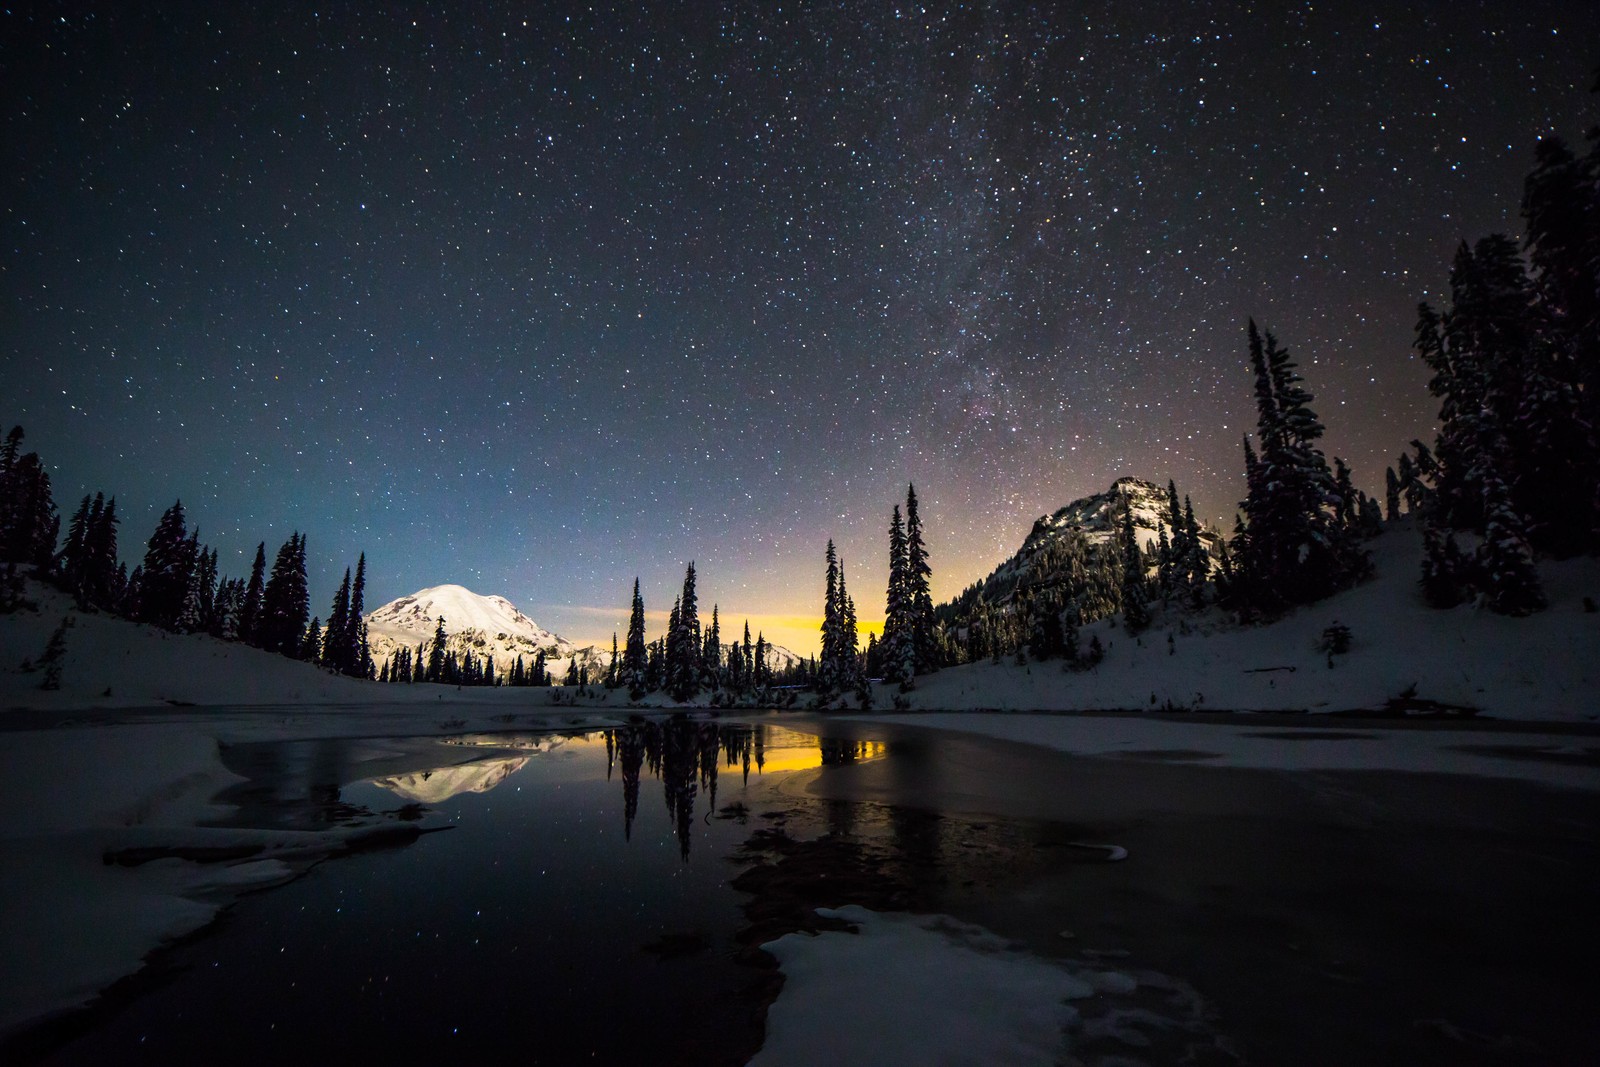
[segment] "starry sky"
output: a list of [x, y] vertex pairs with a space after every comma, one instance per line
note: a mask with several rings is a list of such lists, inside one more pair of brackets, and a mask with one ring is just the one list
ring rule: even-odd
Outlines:
[[1336, 453], [1370, 492], [1405, 441], [1433, 432], [1425, 371], [1408, 350], [1417, 300], [1439, 300], [1456, 242], [1517, 227], [1521, 183], [1541, 134], [1578, 139], [1600, 112], [1589, 90], [1600, 55], [1600, 5], [1565, 1], [955, 4], [698, 2], [690, 4], [13, 4], [1, 10], [0, 422], [22, 424], [52, 470], [63, 511], [97, 489], [119, 497], [124, 556], [136, 563], [160, 510], [180, 496], [228, 574], [245, 574], [256, 544], [308, 533], [314, 611], [324, 615], [342, 568], [369, 554], [369, 605], [444, 581], [507, 596], [545, 625], [580, 640], [623, 629], [635, 574], [653, 614], [669, 607], [688, 559], [697, 561], [702, 601], [802, 652], [815, 649], [825, 540], [836, 538], [863, 618], [881, 617], [889, 508], [917, 484], [940, 600], [1014, 552], [1036, 517], [1127, 475], [1175, 481], [1207, 519], [1227, 524], [1244, 490], [1239, 438], [1254, 422], [1243, 325], [1252, 314], [1298, 356]]

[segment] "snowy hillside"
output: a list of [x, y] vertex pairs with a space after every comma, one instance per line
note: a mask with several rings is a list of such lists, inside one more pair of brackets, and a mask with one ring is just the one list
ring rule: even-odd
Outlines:
[[[1590, 557], [1541, 562], [1538, 569], [1550, 604], [1548, 609], [1521, 619], [1467, 605], [1441, 611], [1425, 605], [1418, 588], [1423, 542], [1415, 522], [1409, 518], [1385, 524], [1383, 533], [1368, 543], [1376, 573], [1369, 581], [1265, 625], [1242, 626], [1214, 607], [1201, 614], [1158, 610], [1150, 628], [1132, 637], [1112, 618], [1083, 627], [1082, 645], [1097, 637], [1106, 657], [1094, 670], [1069, 671], [1056, 659], [1016, 666], [1011, 658], [950, 668], [919, 680], [908, 704], [916, 710], [1046, 710], [1143, 709], [1335, 711], [1435, 702], [1502, 718], [1595, 721], [1600, 713], [1600, 614], [1600, 560]], [[1323, 648], [1323, 631], [1338, 622], [1353, 635], [1348, 653], [1331, 654]]]
[[448, 584], [427, 588], [384, 604], [366, 615], [372, 658], [379, 667], [401, 648], [413, 649], [432, 642], [438, 620], [443, 617], [449, 648], [459, 652], [471, 651], [478, 658], [493, 656], [498, 672], [505, 673], [519, 655], [530, 666], [538, 652], [544, 651], [548, 668], [559, 679], [574, 656], [594, 674], [608, 666], [609, 649], [602, 651], [596, 646], [579, 647], [539, 625], [503, 596], [483, 596], [459, 585]]

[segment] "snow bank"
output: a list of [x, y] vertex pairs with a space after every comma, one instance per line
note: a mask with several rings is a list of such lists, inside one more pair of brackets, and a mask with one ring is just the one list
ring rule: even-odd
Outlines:
[[750, 1063], [755, 1067], [905, 1063], [937, 1065], [1055, 1064], [1065, 1046], [1065, 1031], [1078, 1017], [1068, 1000], [1094, 996], [1095, 986], [1055, 964], [1010, 949], [1002, 939], [984, 929], [941, 916], [881, 914], [853, 905], [817, 913], [855, 924], [856, 932], [794, 933], [763, 946], [778, 959], [787, 979], [780, 995], [769, 1011], [766, 1043]]

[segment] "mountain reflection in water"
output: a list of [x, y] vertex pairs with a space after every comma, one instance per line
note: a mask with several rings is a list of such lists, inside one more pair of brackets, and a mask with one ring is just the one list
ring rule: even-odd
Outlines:
[[639, 811], [641, 782], [647, 772], [662, 783], [664, 802], [684, 861], [689, 857], [696, 806], [703, 793], [708, 812], [716, 812], [719, 774], [738, 772], [743, 783], [754, 773], [789, 772], [856, 763], [883, 757], [886, 746], [878, 742], [823, 738], [774, 725], [699, 721], [676, 715], [668, 720], [639, 720], [620, 727], [576, 735], [524, 734], [475, 734], [448, 740], [447, 745], [517, 751], [516, 756], [499, 756], [465, 763], [399, 773], [371, 779], [371, 783], [412, 802], [434, 806], [463, 793], [485, 793], [511, 778], [532, 760], [601, 744], [605, 747], [607, 779], [619, 772], [623, 789], [623, 829], [629, 840]]
[[373, 784], [388, 790], [409, 801], [431, 805], [440, 803], [458, 794], [487, 792], [504, 781], [528, 763], [530, 756], [482, 760], [467, 764], [375, 779]]

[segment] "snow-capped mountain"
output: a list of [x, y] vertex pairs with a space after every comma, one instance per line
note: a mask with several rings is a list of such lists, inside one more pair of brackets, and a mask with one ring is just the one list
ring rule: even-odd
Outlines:
[[[1166, 488], [1137, 478], [1126, 477], [1116, 481], [1107, 491], [1071, 502], [1054, 513], [1037, 520], [1019, 555], [1053, 534], [1076, 528], [1093, 544], [1113, 539], [1119, 533], [1123, 500], [1127, 500], [1131, 510], [1136, 533], [1143, 547], [1152, 548], [1158, 540], [1158, 524], [1167, 528], [1168, 536], [1173, 537], [1168, 507], [1168, 492]], [[1214, 530], [1201, 526], [1201, 540], [1214, 559], [1220, 549], [1221, 540]]]
[[470, 650], [476, 658], [493, 655], [497, 672], [505, 673], [519, 654], [529, 666], [538, 652], [544, 651], [548, 668], [559, 682], [569, 661], [576, 657], [580, 665], [589, 664], [591, 675], [604, 668], [610, 654], [592, 646], [580, 647], [539, 625], [503, 596], [484, 596], [458, 585], [448, 584], [427, 588], [387, 603], [365, 615], [373, 660], [380, 666], [401, 647], [413, 649], [432, 641], [439, 618], [443, 616], [448, 648], [461, 652]]
[[[483, 596], [459, 585], [447, 584], [424, 589], [387, 603], [365, 615], [372, 658], [379, 667], [402, 647], [416, 651], [419, 645], [431, 645], [439, 617], [444, 617], [448, 648], [458, 652], [470, 651], [479, 659], [493, 655], [497, 673], [504, 674], [519, 655], [529, 667], [539, 651], [545, 652], [547, 668], [559, 684], [574, 657], [580, 666], [588, 665], [590, 678], [598, 681], [609, 667], [611, 649], [594, 644], [580, 647], [539, 625], [503, 596]], [[801, 662], [803, 657], [782, 646], [769, 645], [767, 660], [773, 672], [781, 672]], [[725, 661], [730, 646], [723, 645]]]
[[[1127, 477], [1116, 480], [1107, 491], [1073, 501], [1051, 514], [1038, 518], [1020, 549], [980, 583], [985, 600], [996, 604], [1008, 597], [1019, 581], [1035, 570], [1035, 562], [1048, 546], [1075, 530], [1081, 533], [1091, 548], [1114, 541], [1119, 536], [1124, 499], [1129, 504], [1138, 541], [1152, 555], [1159, 538], [1158, 527], [1166, 526], [1169, 540], [1172, 536], [1168, 510], [1168, 493], [1166, 488], [1141, 479]], [[1203, 525], [1199, 528], [1201, 541], [1213, 561], [1219, 556], [1222, 540], [1215, 530]]]

